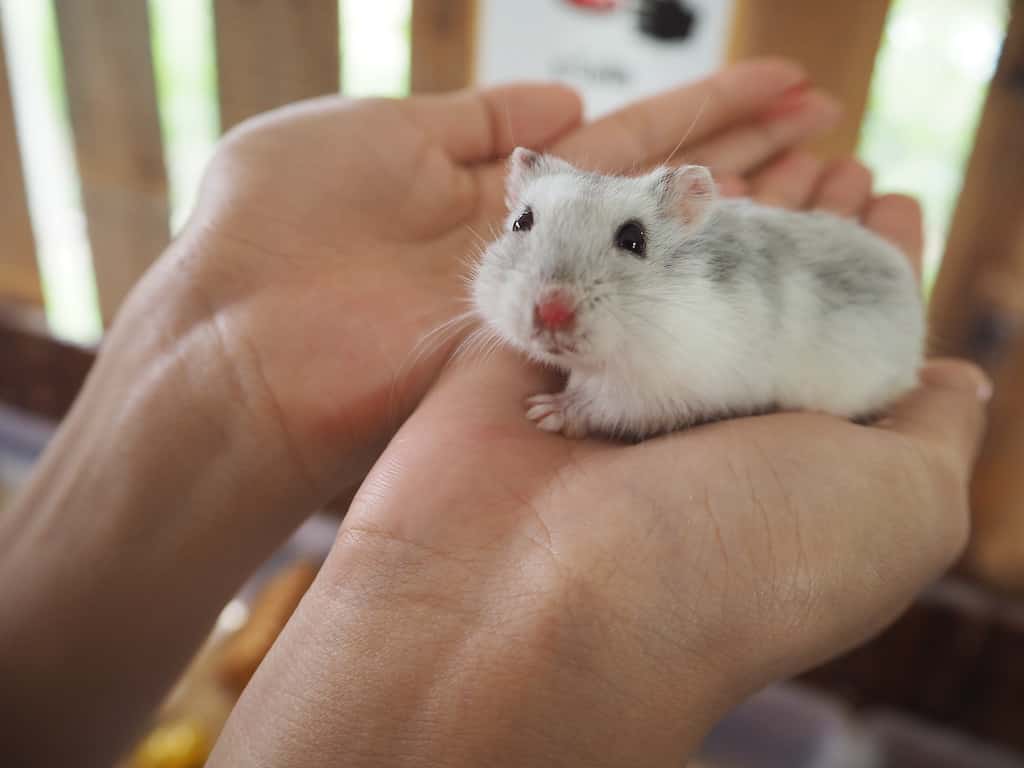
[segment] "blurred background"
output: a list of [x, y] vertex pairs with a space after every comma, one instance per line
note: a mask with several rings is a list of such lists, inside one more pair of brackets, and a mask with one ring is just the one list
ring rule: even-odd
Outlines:
[[[1024, 766], [1024, 411], [1024, 55], [1024, 4], [1018, 0], [867, 0], [835, 4], [814, 0], [0, 0], [0, 507], [24, 476], [81, 385], [103, 331], [125, 293], [187, 219], [204, 167], [224, 129], [267, 109], [322, 93], [395, 96], [526, 78], [562, 80], [580, 89], [590, 118], [650, 93], [705, 75], [736, 59], [765, 53], [793, 56], [847, 105], [843, 125], [815, 148], [829, 156], [854, 152], [874, 170], [878, 191], [908, 192], [923, 202], [927, 233], [925, 281], [936, 352], [967, 355], [985, 366], [996, 382], [990, 430], [973, 485], [975, 534], [962, 566], [923, 596], [894, 627], [863, 648], [797, 681], [766, 691], [728, 719], [708, 740], [702, 766], [770, 766]], [[199, 765], [226, 711], [297, 602], [331, 537], [331, 523], [314, 519], [226, 610], [207, 646], [155, 721], [152, 735], [126, 765]]]

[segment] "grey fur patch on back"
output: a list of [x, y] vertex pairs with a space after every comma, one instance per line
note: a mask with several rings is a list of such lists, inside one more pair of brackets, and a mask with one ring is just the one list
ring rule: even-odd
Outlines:
[[733, 281], [745, 258], [745, 249], [739, 238], [729, 233], [724, 233], [720, 236], [706, 240], [707, 276], [711, 281], [721, 285], [725, 285]]
[[729, 213], [720, 209], [713, 212], [709, 220], [698, 234], [684, 241], [673, 255], [675, 261], [691, 260], [702, 265], [705, 277], [718, 285], [725, 287], [734, 282], [741, 268], [749, 259], [747, 252], [748, 248], [734, 230]]
[[762, 231], [764, 239], [771, 244], [772, 250], [776, 253], [783, 253], [794, 254], [799, 248], [798, 240], [790, 230], [780, 221], [769, 220], [759, 222]]
[[756, 280], [767, 293], [777, 293], [779, 276], [779, 261], [795, 251], [797, 244], [790, 234], [772, 222], [756, 221], [752, 228], [749, 222], [740, 222], [733, 211], [720, 209], [715, 215], [714, 221], [707, 227], [699, 240], [694, 242], [693, 247], [700, 250], [706, 261], [708, 279], [726, 289], [740, 278], [749, 276]]
[[859, 258], [857, 253], [851, 249], [847, 259], [824, 261], [811, 264], [810, 269], [820, 289], [820, 296], [826, 305], [833, 308], [841, 308], [847, 306], [870, 306], [878, 303], [892, 291], [897, 275], [895, 269], [874, 259], [870, 260]]

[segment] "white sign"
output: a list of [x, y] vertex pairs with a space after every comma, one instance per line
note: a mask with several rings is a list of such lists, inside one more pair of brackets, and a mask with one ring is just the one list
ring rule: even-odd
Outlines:
[[477, 81], [484, 84], [524, 80], [555, 80], [574, 86], [584, 97], [587, 117], [597, 116], [641, 97], [702, 77], [718, 68], [723, 63], [733, 0], [659, 0], [651, 3], [640, 0], [480, 0]]

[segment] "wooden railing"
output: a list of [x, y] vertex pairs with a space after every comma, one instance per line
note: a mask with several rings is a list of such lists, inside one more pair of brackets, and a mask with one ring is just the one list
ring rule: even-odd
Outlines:
[[[169, 242], [168, 186], [155, 85], [147, 3], [116, 0], [54, 0], [75, 152], [102, 315], [107, 324], [128, 291]], [[213, 0], [220, 123], [223, 132], [252, 115], [298, 100], [339, 91], [339, 3], [335, 0]], [[0, 37], [0, 212], [0, 231], [5, 235], [0, 257], [0, 296], [39, 304], [42, 299], [13, 116], [12, 101]], [[473, 0], [418, 0], [413, 5], [411, 89], [419, 92], [453, 89], [469, 85], [472, 76]]]
[[[76, 157], [103, 319], [108, 323], [128, 290], [169, 241], [169, 206], [146, 3], [115, 0], [54, 0]], [[212, 0], [220, 122], [222, 132], [250, 116], [300, 99], [339, 91], [339, 3], [335, 0]], [[790, 55], [802, 61], [818, 82], [839, 95], [847, 106], [844, 123], [818, 147], [833, 155], [854, 151], [875, 57], [890, 0], [869, 0], [856, 4], [828, 4], [805, 0], [784, 0], [769, 4], [754, 0], [737, 0], [730, 51], [732, 59], [767, 53]], [[472, 83], [478, 0], [412, 0], [410, 85], [414, 92], [444, 91]], [[0, 209], [0, 227], [6, 241], [0, 255], [0, 294], [40, 302], [41, 298], [7, 79], [0, 56]], [[844, 40], [843, 57], [836, 57], [832, 40]]]
[[[1024, 594], [1024, 78], [1024, 0], [1012, 0], [1012, 19], [980, 125], [931, 307], [935, 351], [972, 357], [986, 367], [996, 382], [990, 430], [976, 474], [973, 494], [976, 530], [964, 569], [987, 585]], [[167, 179], [154, 83], [147, 3], [118, 0], [54, 0], [74, 143], [103, 318], [108, 322], [133, 284], [165, 247], [169, 239]], [[213, 0], [219, 107], [222, 131], [252, 115], [302, 98], [339, 91], [338, 0]], [[736, 0], [729, 55], [782, 54], [802, 61], [815, 80], [841, 97], [847, 107], [841, 129], [817, 146], [828, 155], [848, 154], [855, 149], [889, 0], [829, 4], [813, 0]], [[9, 310], [0, 313], [0, 399], [57, 419], [65, 413], [89, 366], [91, 353], [48, 340], [38, 323], [12, 322]], [[42, 300], [7, 75], [0, 39], [0, 298], [38, 307]], [[410, 84], [418, 92], [455, 89], [473, 82], [475, 0], [413, 0]], [[930, 609], [918, 608], [901, 624], [845, 664], [831, 667], [815, 678], [835, 689], [850, 690], [866, 664], [901, 665], [908, 624]], [[856, 690], [860, 699], [895, 702], [897, 693], [881, 672]], [[1016, 619], [991, 630], [1004, 648], [1019, 648], [1024, 629]], [[941, 609], [955, 626], [967, 627], [964, 611], [955, 605]], [[1024, 747], [1024, 737], [1007, 727], [997, 737]], [[971, 651], [977, 665], [992, 665], [981, 643]], [[1024, 686], [1006, 678], [1000, 696], [1010, 688], [1024, 702]], [[941, 720], [941, 713], [929, 703], [916, 708]]]

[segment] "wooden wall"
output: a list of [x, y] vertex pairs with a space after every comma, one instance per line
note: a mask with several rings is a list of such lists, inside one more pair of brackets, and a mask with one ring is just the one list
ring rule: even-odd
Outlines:
[[817, 0], [735, 0], [735, 10], [728, 56], [733, 60], [762, 55], [781, 55], [801, 62], [817, 84], [836, 95], [844, 105], [843, 119], [837, 130], [816, 143], [817, 149], [828, 156], [850, 155], [855, 151], [868, 96], [875, 61], [891, 0], [859, 0], [855, 2], [823, 2]]
[[989, 431], [975, 474], [972, 497], [976, 528], [966, 562], [970, 572], [1005, 589], [1024, 591], [1024, 2], [1013, 2], [1012, 13], [999, 63], [988, 93], [930, 310], [934, 352], [971, 357], [983, 365], [994, 379], [996, 390], [990, 409]]
[[147, 4], [117, 0], [55, 0], [55, 4], [76, 157], [102, 314], [107, 323], [135, 282], [164, 249], [169, 239], [167, 182], [154, 83]]
[[459, 89], [472, 83], [475, 52], [476, 8], [475, 0], [416, 0], [413, 5], [411, 49], [411, 91], [416, 92], [435, 92]]
[[248, 117], [295, 101], [340, 91], [338, 0], [214, 0], [221, 128], [225, 131]]
[[4, 243], [0, 249], [0, 288], [3, 294], [18, 301], [38, 305], [42, 304], [42, 293], [35, 258], [35, 244], [29, 214], [23, 173], [8, 77], [2, 31], [0, 27], [0, 230], [3, 234]]

